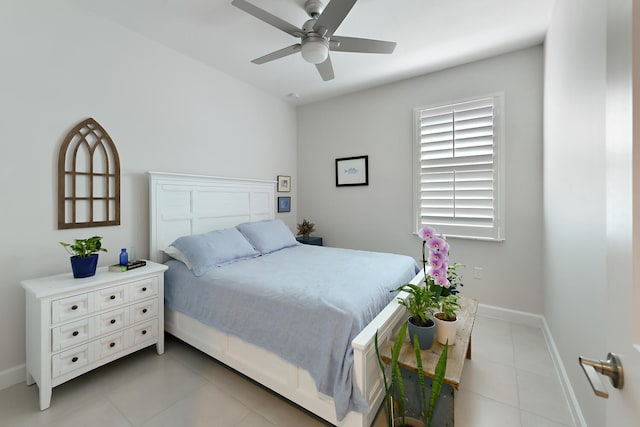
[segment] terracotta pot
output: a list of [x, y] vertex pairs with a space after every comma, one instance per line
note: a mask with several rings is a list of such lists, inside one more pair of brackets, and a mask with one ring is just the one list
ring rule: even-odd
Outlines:
[[394, 424], [393, 422], [394, 427], [425, 427], [425, 425], [423, 421], [422, 420], [411, 417], [405, 416], [404, 419], [404, 424], [401, 416], [394, 419]]

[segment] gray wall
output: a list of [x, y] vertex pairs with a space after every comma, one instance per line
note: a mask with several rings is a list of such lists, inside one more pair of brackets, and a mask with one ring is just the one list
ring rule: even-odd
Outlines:
[[565, 0], [557, 2], [545, 45], [544, 140], [544, 277], [545, 315], [586, 420], [589, 426], [605, 426], [605, 399], [596, 399], [576, 360], [578, 356], [604, 357], [608, 350], [602, 346], [606, 340], [606, 279], [607, 275], [605, 106], [606, 88], [606, 0]]
[[[542, 128], [543, 50], [539, 45], [527, 49], [357, 93], [299, 107], [297, 111], [298, 135], [298, 221], [306, 218], [317, 224], [317, 235], [323, 236], [327, 245], [400, 253], [420, 258], [420, 243], [412, 228], [412, 180], [413, 108], [503, 92], [505, 97], [506, 191], [506, 241], [501, 243], [454, 239], [450, 239], [452, 259], [467, 265], [463, 271], [465, 295], [480, 299], [481, 303], [541, 314], [543, 309], [542, 260]], [[335, 187], [335, 158], [369, 155], [369, 187]], [[473, 279], [474, 266], [483, 267], [484, 279]]]
[[[0, 85], [0, 143], [3, 149], [0, 158], [0, 193], [2, 200], [0, 231], [4, 244], [0, 246], [0, 361], [0, 388], [9, 381], [24, 380], [24, 293], [18, 282], [23, 279], [70, 271], [69, 256], [57, 242], [100, 234], [109, 253], [100, 255], [100, 265], [116, 263], [120, 247], [136, 246], [139, 257], [148, 257], [148, 188], [146, 172], [152, 170], [275, 180], [278, 174], [292, 175], [295, 181], [295, 108], [250, 86], [73, 6], [74, 2], [56, 1], [11, 0], [3, 2], [0, 17], [0, 55], [2, 62]], [[122, 226], [60, 231], [56, 229], [56, 171], [58, 150], [66, 133], [78, 122], [92, 116], [109, 132], [119, 151], [122, 169]], [[294, 203], [292, 213], [280, 215], [293, 228], [296, 216]], [[295, 186], [292, 195], [295, 202]]]

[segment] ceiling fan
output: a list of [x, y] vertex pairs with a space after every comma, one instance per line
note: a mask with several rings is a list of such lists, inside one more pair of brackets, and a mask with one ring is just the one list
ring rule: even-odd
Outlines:
[[269, 24], [295, 37], [300, 38], [300, 42], [255, 59], [250, 62], [261, 64], [299, 52], [306, 61], [315, 64], [323, 80], [327, 81], [334, 78], [333, 67], [329, 55], [329, 51], [335, 51], [365, 53], [380, 53], [389, 54], [394, 51], [396, 43], [385, 41], [350, 37], [334, 36], [335, 32], [355, 4], [357, 0], [331, 0], [326, 6], [319, 0], [307, 0], [304, 5], [305, 11], [311, 18], [299, 28], [264, 10], [244, 0], [233, 0], [232, 5]]

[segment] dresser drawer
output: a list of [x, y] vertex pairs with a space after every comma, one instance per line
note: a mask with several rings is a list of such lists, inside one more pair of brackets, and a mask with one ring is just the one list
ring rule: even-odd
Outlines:
[[99, 311], [112, 308], [117, 307], [125, 303], [125, 285], [122, 285], [100, 290], [93, 293], [93, 297], [95, 302], [95, 310]]
[[56, 351], [79, 344], [87, 340], [93, 336], [92, 325], [91, 319], [84, 319], [79, 321], [63, 325], [52, 329], [52, 351]]
[[132, 282], [129, 289], [130, 293], [130, 300], [135, 301], [157, 295], [158, 291], [158, 283], [156, 277], [152, 277], [134, 282]]
[[117, 310], [113, 310], [99, 315], [95, 317], [95, 326], [96, 336], [102, 335], [108, 333], [114, 332], [123, 328], [128, 324], [128, 310], [122, 308]]
[[146, 341], [154, 340], [157, 335], [158, 331], [158, 323], [157, 319], [152, 321], [133, 326], [131, 330], [132, 330], [133, 334], [133, 345], [140, 344]]
[[66, 298], [54, 300], [51, 303], [51, 319], [52, 325], [79, 317], [89, 313], [89, 306], [90, 294], [82, 294]]
[[131, 307], [130, 318], [131, 323], [136, 323], [144, 320], [154, 318], [157, 314], [158, 301], [157, 298], [155, 299], [141, 302], [136, 304]]
[[81, 346], [52, 356], [52, 370], [51, 377], [55, 378], [68, 373], [72, 371], [83, 367], [90, 362], [90, 344], [86, 344]]
[[121, 332], [107, 336], [98, 340], [94, 343], [95, 347], [96, 360], [108, 357], [112, 354], [117, 353], [123, 350], [128, 347], [125, 340], [125, 331], [121, 331]]

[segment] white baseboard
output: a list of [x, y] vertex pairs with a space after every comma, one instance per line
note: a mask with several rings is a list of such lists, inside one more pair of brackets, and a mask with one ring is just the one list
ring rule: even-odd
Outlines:
[[481, 316], [525, 325], [535, 327], [543, 328], [544, 323], [544, 317], [540, 315], [514, 310], [489, 305], [479, 304], [477, 312], [477, 315]]
[[10, 387], [21, 382], [25, 382], [26, 370], [26, 364], [22, 364], [15, 367], [0, 371], [0, 390]]
[[569, 409], [575, 425], [581, 427], [588, 427], [584, 418], [560, 356], [556, 345], [548, 325], [544, 316], [525, 312], [487, 305], [479, 304], [477, 314], [479, 316], [497, 319], [539, 328], [541, 328], [546, 341], [566, 398], [568, 402]]
[[552, 358], [561, 382], [562, 387], [569, 404], [569, 408], [575, 425], [581, 427], [588, 427], [585, 419], [583, 415], [576, 396], [573, 390], [563, 363], [561, 359], [556, 345], [550, 330], [546, 321], [543, 316], [544, 323], [542, 328]]

